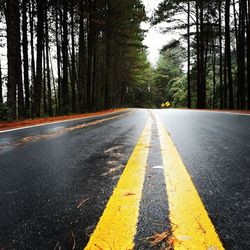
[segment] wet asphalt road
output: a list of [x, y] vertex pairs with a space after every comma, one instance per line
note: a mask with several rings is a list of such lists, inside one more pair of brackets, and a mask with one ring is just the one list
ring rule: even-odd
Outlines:
[[[86, 244], [99, 219], [112, 192], [117, 183], [150, 114], [146, 109], [122, 112], [123, 116], [63, 133], [57, 133], [63, 130], [83, 124], [118, 115], [114, 114], [102, 117], [60, 123], [4, 133], [0, 133], [0, 249], [72, 249], [75, 242], [77, 249], [82, 249]], [[153, 113], [159, 117], [169, 131], [203, 201], [221, 239], [226, 249], [250, 249], [250, 116], [232, 114], [192, 111], [154, 110]], [[154, 123], [152, 132], [151, 147], [149, 153], [148, 163], [140, 209], [140, 216], [138, 224], [138, 232], [136, 236], [137, 249], [148, 249], [149, 245], [143, 245], [140, 240], [153, 233], [165, 231], [169, 226], [167, 219], [168, 212], [167, 197], [164, 185], [163, 171], [157, 171], [149, 167], [162, 165], [160, 154], [157, 130]]]
[[154, 111], [161, 119], [168, 130], [177, 148], [188, 171], [191, 176], [199, 194], [220, 237], [225, 248], [228, 249], [246, 250], [250, 249], [250, 116], [233, 114], [211, 112], [193, 111], [174, 111], [171, 110], [167, 111]]

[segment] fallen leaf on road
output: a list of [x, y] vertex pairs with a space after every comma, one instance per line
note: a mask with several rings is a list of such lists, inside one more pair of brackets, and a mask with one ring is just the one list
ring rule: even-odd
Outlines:
[[125, 196], [131, 196], [136, 195], [136, 194], [132, 192], [128, 192], [123, 195]]
[[219, 250], [219, 248], [215, 246], [210, 246], [206, 249], [209, 250]]
[[109, 154], [115, 152], [113, 151], [117, 151], [123, 147], [121, 146], [115, 146], [117, 147], [113, 147], [109, 149], [104, 151], [105, 154]]
[[94, 231], [96, 227], [95, 223], [94, 225], [92, 225], [86, 228], [85, 231], [86, 234], [89, 238], [91, 235]]
[[84, 198], [86, 199], [82, 199], [78, 205], [77, 208], [79, 209], [83, 204], [89, 200], [89, 198]]
[[171, 236], [169, 232], [165, 231], [167, 232], [159, 233], [157, 233], [154, 235], [150, 237], [150, 240], [151, 246], [155, 246], [161, 242], [166, 240]]
[[71, 232], [71, 236], [73, 241], [72, 250], [74, 250], [76, 247], [76, 241], [75, 236], [73, 232]]
[[120, 166], [113, 168], [112, 168], [107, 172], [102, 174], [102, 176], [105, 176], [115, 173], [120, 170], [126, 167], [124, 165], [120, 165]]
[[55, 250], [61, 250], [60, 242], [58, 241], [54, 249]]
[[118, 152], [116, 153], [112, 153], [110, 156], [117, 159], [122, 159], [126, 156], [125, 155]]
[[109, 160], [107, 163], [107, 165], [110, 166], [108, 167], [113, 166], [118, 164], [118, 161], [114, 160]]
[[174, 243], [176, 240], [169, 231], [166, 231], [162, 233], [157, 233], [150, 237], [146, 238], [146, 241], [149, 241], [152, 248], [156, 246], [160, 243], [165, 243], [167, 246], [166, 250], [173, 250], [174, 248]]
[[192, 240], [192, 237], [185, 235], [179, 235], [181, 236], [176, 236], [176, 239], [179, 241], [187, 241]]

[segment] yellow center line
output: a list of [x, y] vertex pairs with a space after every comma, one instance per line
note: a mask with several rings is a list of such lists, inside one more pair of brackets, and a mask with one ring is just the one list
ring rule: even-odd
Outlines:
[[160, 120], [156, 116], [157, 125], [159, 133], [163, 164], [168, 197], [170, 217], [174, 242], [174, 249], [209, 250], [213, 250], [224, 249], [222, 244], [211, 221], [199, 195], [192, 181], [191, 177], [188, 173], [174, 144], [170, 136]]
[[134, 248], [134, 240], [137, 230], [137, 225], [139, 214], [140, 202], [142, 194], [143, 186], [144, 181], [151, 135], [151, 118], [149, 118], [136, 146], [119, 181], [94, 232], [91, 237], [89, 242], [85, 249], [87, 250], [100, 249], [128, 250]]

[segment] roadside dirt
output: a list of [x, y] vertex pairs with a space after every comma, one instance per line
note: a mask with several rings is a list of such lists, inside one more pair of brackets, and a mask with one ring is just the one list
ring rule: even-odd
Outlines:
[[111, 109], [109, 110], [101, 111], [93, 113], [80, 114], [63, 116], [58, 116], [45, 118], [41, 118], [24, 120], [17, 121], [11, 122], [1, 122], [0, 120], [0, 131], [2, 131], [11, 129], [24, 127], [29, 126], [42, 124], [47, 123], [52, 123], [57, 121], [61, 121], [73, 119], [89, 117], [108, 114], [125, 110], [126, 109]]

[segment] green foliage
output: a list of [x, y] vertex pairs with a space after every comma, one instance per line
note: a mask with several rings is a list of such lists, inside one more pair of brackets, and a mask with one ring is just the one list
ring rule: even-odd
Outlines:
[[183, 59], [185, 58], [184, 54], [185, 52], [183, 48], [179, 46], [177, 47], [169, 46], [171, 47], [165, 46], [161, 53], [160, 58], [158, 62], [154, 77], [155, 83], [154, 87], [155, 89], [154, 101], [156, 106], [159, 107], [164, 102], [168, 101], [174, 104], [175, 107], [181, 107], [185, 106], [186, 102], [186, 76], [182, 70]]
[[175, 107], [182, 108], [180, 107], [185, 107], [187, 102], [187, 79], [185, 74], [182, 75], [182, 76], [172, 79], [171, 84], [171, 88], [169, 89], [169, 93], [172, 99], [172, 105]]
[[152, 22], [154, 25], [162, 22], [172, 22], [174, 21], [173, 16], [174, 16], [179, 13], [183, 10], [183, 5], [182, 7], [181, 3], [186, 1], [176, 0], [165, 0], [159, 4], [159, 8], [158, 8], [152, 21]]
[[[147, 60], [146, 52], [142, 42], [144, 38], [144, 32], [141, 28], [141, 22], [147, 19], [144, 5], [138, 0], [130, 0], [126, 1], [120, 0], [110, 0], [110, 13], [107, 24], [108, 34], [108, 42], [109, 52], [108, 56], [109, 64], [109, 73], [110, 71], [109, 82], [111, 89], [110, 94], [111, 106], [121, 105], [130, 106], [144, 106], [144, 102], [147, 102], [147, 79], [148, 71], [150, 71], [150, 65]], [[112, 103], [116, 98], [118, 97], [118, 102]]]
[[136, 60], [134, 66], [133, 72], [132, 87], [127, 89], [127, 95], [126, 97], [128, 106], [144, 108], [152, 108], [153, 106], [153, 96], [152, 87], [154, 79], [154, 73], [152, 68], [150, 64], [147, 60], [147, 55], [145, 50], [142, 50]]

